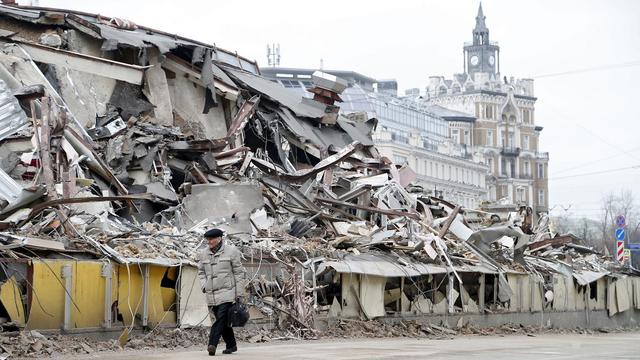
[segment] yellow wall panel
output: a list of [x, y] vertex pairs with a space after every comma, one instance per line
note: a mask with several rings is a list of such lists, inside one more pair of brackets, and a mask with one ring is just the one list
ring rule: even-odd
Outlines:
[[161, 288], [161, 282], [167, 269], [168, 268], [157, 266], [151, 266], [149, 274], [149, 285], [150, 289], [149, 296], [149, 323], [152, 327], [159, 323], [167, 324], [168, 323], [176, 323], [176, 316], [175, 312], [166, 312], [165, 309], [164, 302], [168, 301], [171, 303], [175, 302], [175, 293], [174, 289], [170, 289], [173, 295], [169, 297], [166, 301], [163, 296], [167, 289], [165, 288]]
[[20, 291], [14, 277], [10, 277], [0, 288], [0, 299], [12, 322], [20, 326], [25, 326], [25, 319], [24, 306], [22, 302]]
[[[64, 321], [64, 305], [65, 299], [64, 280], [61, 275], [62, 267], [66, 265], [72, 265], [71, 296], [72, 300], [70, 328], [85, 328], [100, 327], [104, 319], [105, 279], [102, 275], [102, 268], [105, 262], [86, 260], [79, 261], [65, 260], [39, 260], [33, 262], [33, 293], [27, 327], [31, 329], [58, 329], [63, 327]], [[112, 288], [117, 286], [117, 272], [112, 272]], [[113, 289], [112, 295], [114, 300], [117, 289]]]
[[[61, 275], [63, 266], [72, 265], [72, 281], [71, 328], [85, 328], [100, 327], [104, 320], [105, 296], [105, 279], [102, 275], [103, 261], [42, 260], [33, 262], [33, 293], [27, 325], [28, 329], [61, 329], [64, 322], [64, 303], [65, 299], [64, 280]], [[112, 302], [118, 301], [118, 312], [122, 315], [125, 325], [130, 325], [133, 318], [141, 319], [143, 315], [143, 270], [145, 265], [129, 265], [129, 272], [126, 265], [113, 264], [112, 283]], [[148, 326], [154, 326], [159, 323], [168, 324], [176, 324], [176, 311], [166, 311], [176, 300], [175, 290], [171, 288], [161, 288], [161, 282], [168, 268], [157, 266], [149, 266]], [[171, 279], [177, 278], [177, 269], [171, 267], [167, 276]], [[11, 289], [3, 291], [6, 296], [10, 295]], [[9, 301], [0, 295], [0, 301]], [[6, 282], [4, 286], [8, 287], [10, 283]], [[141, 325], [139, 321], [135, 325]]]
[[[122, 315], [125, 325], [131, 325], [132, 317], [132, 313], [142, 320], [143, 314], [143, 289], [144, 281], [143, 274], [145, 265], [129, 265], [129, 272], [126, 265], [119, 265], [118, 301], [119, 313]], [[168, 268], [149, 264], [149, 286], [148, 309], [148, 326], [154, 326], [159, 323], [168, 324], [176, 324], [176, 313], [173, 311], [167, 312], [164, 305], [165, 301], [171, 304], [175, 302], [176, 298], [174, 289], [170, 289], [170, 294], [166, 288], [161, 288], [161, 282], [167, 269]], [[142, 325], [138, 321], [135, 325]]]
[[32, 287], [33, 285], [29, 317], [27, 323], [27, 329], [58, 329], [62, 327], [64, 319], [64, 298], [65, 294], [61, 272], [62, 266], [66, 264], [72, 264], [73, 261], [61, 260], [34, 261], [32, 262], [33, 276]]
[[105, 283], [106, 278], [102, 277], [102, 271], [103, 263], [92, 261], [80, 261], [75, 263], [73, 271], [73, 299], [77, 305], [77, 309], [73, 304], [71, 308], [72, 312], [71, 319], [72, 327], [79, 328], [96, 327], [100, 327], [104, 319]]
[[117, 293], [118, 305], [118, 311], [122, 316], [124, 325], [130, 326], [132, 322], [132, 315], [138, 314], [142, 316], [142, 309], [143, 303], [142, 299], [143, 287], [143, 279], [140, 268], [136, 265], [118, 265], [118, 289]]

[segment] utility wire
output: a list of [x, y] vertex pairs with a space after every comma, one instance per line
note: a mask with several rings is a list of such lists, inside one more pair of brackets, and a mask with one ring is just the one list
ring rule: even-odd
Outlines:
[[545, 74], [534, 76], [531, 78], [536, 79], [554, 77], [590, 72], [599, 71], [618, 68], [631, 67], [636, 66], [640, 66], [640, 60], [631, 61], [623, 63], [604, 65], [588, 68], [579, 69], [566, 71], [562, 72]]
[[[620, 156], [616, 154], [617, 155], [613, 155], [595, 160], [588, 162], [583, 163], [572, 167], [566, 168], [559, 170], [554, 170], [554, 173], [561, 173], [576, 169], [582, 168], [588, 166], [607, 160], [611, 159], [615, 157]], [[626, 152], [632, 152], [636, 150], [640, 149], [640, 147], [636, 147], [631, 149], [630, 149]]]
[[546, 101], [542, 102], [545, 104], [553, 111], [562, 118], [587, 132], [591, 135], [596, 138], [610, 147], [615, 149], [622, 154], [626, 155], [634, 159], [640, 161], [640, 158], [633, 155], [630, 151], [623, 149], [617, 145], [601, 137], [600, 135], [581, 124], [577, 122], [572, 121], [569, 117], [562, 113], [557, 107], [550, 103]]
[[632, 166], [619, 168], [609, 169], [598, 171], [586, 173], [570, 175], [552, 178], [547, 179], [549, 180], [554, 180], [570, 178], [586, 176], [602, 174], [607, 173], [633, 169], [640, 169], [640, 165], [636, 165]]

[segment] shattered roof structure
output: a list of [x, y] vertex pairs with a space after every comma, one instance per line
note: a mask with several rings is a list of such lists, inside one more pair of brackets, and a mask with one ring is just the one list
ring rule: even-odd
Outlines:
[[205, 55], [204, 49], [212, 49], [212, 60], [231, 65], [258, 75], [259, 71], [256, 63], [233, 52], [218, 48], [213, 45], [182, 37], [176, 34], [171, 34], [139, 25], [127, 20], [116, 18], [111, 18], [79, 11], [41, 7], [0, 5], [0, 13], [4, 16], [29, 23], [74, 29], [91, 37], [102, 41], [101, 51], [112, 51], [126, 47], [138, 49], [145, 48], [156, 48], [163, 54], [180, 48], [197, 49], [195, 55], [196, 59], [202, 60]]

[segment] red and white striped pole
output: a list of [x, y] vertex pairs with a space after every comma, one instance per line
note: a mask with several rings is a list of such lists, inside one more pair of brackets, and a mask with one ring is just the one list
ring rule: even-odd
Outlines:
[[624, 241], [619, 241], [621, 240], [617, 241], [617, 250], [616, 252], [618, 261], [621, 262], [623, 261], [624, 245]]

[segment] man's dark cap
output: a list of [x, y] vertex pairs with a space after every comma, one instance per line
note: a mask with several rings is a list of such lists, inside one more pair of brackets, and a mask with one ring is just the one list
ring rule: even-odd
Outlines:
[[206, 232], [205, 231], [204, 237], [207, 238], [213, 238], [222, 237], [223, 235], [223, 231], [219, 229], [215, 228], [213, 229], [211, 229]]

